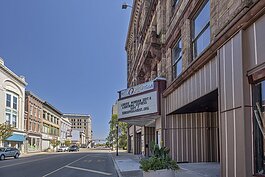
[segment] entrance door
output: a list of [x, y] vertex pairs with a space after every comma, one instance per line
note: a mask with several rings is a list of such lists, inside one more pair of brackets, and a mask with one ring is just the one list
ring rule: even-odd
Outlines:
[[255, 173], [257, 174], [264, 175], [265, 177], [265, 81], [262, 81], [262, 82], [254, 86], [254, 90], [253, 91], [254, 95], [253, 99], [254, 117], [253, 122], [254, 128], [253, 126], [254, 132], [254, 157], [255, 161], [254, 163], [255, 169]]

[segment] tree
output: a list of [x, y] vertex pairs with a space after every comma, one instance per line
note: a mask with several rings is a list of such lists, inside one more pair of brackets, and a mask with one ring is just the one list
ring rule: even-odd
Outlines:
[[4, 124], [0, 124], [0, 141], [4, 142], [2, 141], [4, 141], [11, 136], [12, 136], [13, 129], [11, 125], [10, 124], [2, 123]]
[[64, 145], [65, 143], [65, 146], [69, 147], [71, 145], [71, 141], [69, 140], [65, 140]]
[[56, 139], [52, 139], [50, 142], [53, 148], [53, 149], [58, 146], [60, 145], [60, 141], [59, 141]]
[[[119, 140], [119, 148], [127, 149], [127, 124], [122, 122], [118, 122], [118, 116], [117, 114], [113, 114], [109, 123], [110, 127], [109, 134], [106, 140], [107, 141], [106, 145], [107, 143], [112, 149], [112, 151], [114, 147], [117, 143], [117, 140]], [[117, 123], [120, 130], [120, 134], [118, 139], [117, 137], [117, 129], [116, 127]]]

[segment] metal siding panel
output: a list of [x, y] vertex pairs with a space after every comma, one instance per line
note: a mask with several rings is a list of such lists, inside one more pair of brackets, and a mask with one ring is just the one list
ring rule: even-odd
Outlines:
[[201, 143], [202, 145], [201, 141], [202, 143], [201, 138], [202, 134], [201, 132], [202, 128], [200, 127], [202, 127], [201, 122], [201, 115], [199, 112], [197, 116], [198, 120], [197, 119], [198, 123], [197, 121], [198, 125], [197, 123], [198, 127], [198, 132], [197, 134], [198, 138], [197, 136], [198, 140], [198, 162], [202, 162], [202, 150]]
[[180, 128], [181, 136], [181, 146], [182, 144], [181, 148], [182, 160], [183, 162], [185, 158], [184, 157], [184, 148], [185, 150], [184, 146], [185, 148], [184, 143], [184, 132], [182, 128], [184, 127], [184, 123], [183, 116], [182, 114], [180, 120], [181, 118], [181, 130]]
[[187, 135], [186, 128], [186, 122], [187, 124], [186, 119], [186, 114], [183, 114], [182, 118], [183, 122], [183, 128], [182, 126], [183, 130], [182, 128], [183, 134], [183, 147], [184, 161], [187, 161], [187, 142], [186, 133]]
[[182, 161], [182, 151], [181, 136], [181, 130], [179, 129], [181, 126], [181, 116], [178, 115], [177, 118], [178, 116], [178, 127], [177, 132], [178, 130], [178, 161]]
[[234, 126], [235, 126], [234, 123], [233, 119], [234, 115], [233, 116], [233, 111], [228, 111], [227, 114], [227, 134], [230, 136], [227, 136], [227, 140], [228, 160], [228, 176], [235, 176], [234, 171], [235, 166], [234, 165], [234, 139], [235, 141]]
[[224, 56], [225, 64], [225, 70], [224, 74], [225, 78], [224, 79], [226, 83], [225, 84], [225, 88], [224, 88], [226, 91], [225, 98], [226, 96], [226, 108], [225, 110], [234, 108], [233, 107], [233, 97], [234, 97], [232, 89], [232, 74], [235, 74], [233, 73], [232, 72], [232, 45], [230, 40], [224, 47], [225, 47], [225, 58]]
[[256, 27], [256, 42], [257, 50], [256, 48], [257, 54], [257, 63], [258, 65], [264, 63], [265, 61], [265, 52], [264, 48], [265, 44], [265, 16], [262, 17], [255, 23]]
[[206, 91], [208, 94], [211, 90], [211, 74], [212, 74], [210, 70], [212, 69], [210, 69], [211, 67], [211, 61], [206, 65], [205, 70], [205, 74], [206, 80], [205, 78], [206, 86]]
[[216, 70], [217, 66], [216, 67], [217, 63], [217, 59], [216, 58], [218, 57], [216, 57], [212, 60], [211, 61], [210, 70], [211, 78], [210, 80], [211, 84], [210, 82], [211, 86], [210, 86], [212, 91], [213, 89], [217, 88], [216, 82], [217, 83], [216, 79], [217, 75], [217, 68]]
[[242, 89], [241, 90], [243, 83], [242, 79], [243, 75], [242, 67], [243, 69], [242, 58], [242, 40], [241, 33], [237, 34], [239, 35], [236, 35], [232, 41], [233, 41], [233, 59], [232, 63], [234, 76], [233, 79], [233, 87], [234, 98], [234, 108], [242, 105], [242, 94], [243, 96]]
[[220, 126], [221, 129], [220, 133], [221, 131], [220, 139], [221, 137], [221, 142], [220, 146], [221, 154], [220, 158], [221, 172], [222, 176], [226, 177], [226, 170], [229, 170], [225, 167], [227, 167], [227, 156], [226, 143], [227, 145], [226, 140], [227, 132], [225, 127], [226, 123], [225, 124], [226, 120], [225, 122], [226, 117], [226, 113], [221, 113], [220, 121], [221, 125]]
[[194, 87], [194, 74], [191, 78], [190, 92], [190, 101], [193, 101], [194, 99], [195, 88]]
[[222, 113], [225, 109], [225, 103], [226, 99], [225, 94], [225, 79], [224, 75], [225, 71], [224, 72], [225, 68], [224, 66], [225, 64], [225, 57], [224, 59], [225, 53], [225, 49], [223, 46], [220, 50], [220, 88], [219, 86], [220, 90], [220, 95], [219, 97], [221, 106], [220, 104], [220, 110]]
[[235, 134], [236, 140], [236, 151], [234, 152], [235, 154], [235, 159], [236, 167], [235, 172], [236, 170], [236, 176], [241, 177], [242, 175], [243, 177], [245, 173], [242, 169], [245, 165], [245, 158], [242, 154], [246, 153], [245, 152], [245, 137], [243, 136], [242, 135], [246, 134], [245, 133], [243, 113], [243, 109], [241, 108], [235, 110], [234, 117], [236, 125], [236, 131], [235, 129], [236, 135]]
[[[200, 96], [205, 95], [205, 74], [204, 73], [205, 69], [204, 68], [200, 70], [201, 75], [200, 73], [201, 81], [201, 85], [200, 90], [201, 88], [200, 94], [201, 92]], [[204, 66], [205, 68], [205, 65]]]
[[187, 120], [188, 124], [187, 127], [188, 127], [187, 131], [187, 135], [188, 141], [187, 139], [188, 144], [187, 142], [188, 145], [188, 149], [187, 147], [188, 151], [188, 161], [191, 162], [192, 162], [191, 157], [192, 146], [191, 145], [191, 116], [189, 113], [187, 116]]
[[243, 41], [244, 47], [244, 59], [245, 57], [244, 63], [247, 67], [246, 70], [248, 70], [254, 67], [255, 65], [255, 46], [254, 31], [254, 27], [252, 24], [244, 33], [244, 43]]
[[184, 104], [185, 106], [188, 102], [188, 83], [186, 80], [183, 84], [184, 86], [184, 92], [183, 90], [184, 94]]

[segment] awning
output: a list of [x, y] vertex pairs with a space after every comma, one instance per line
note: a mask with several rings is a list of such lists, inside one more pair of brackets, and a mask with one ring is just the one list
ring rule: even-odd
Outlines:
[[12, 136], [6, 139], [8, 141], [16, 141], [21, 142], [25, 141], [25, 136], [20, 134], [15, 134], [15, 132]]

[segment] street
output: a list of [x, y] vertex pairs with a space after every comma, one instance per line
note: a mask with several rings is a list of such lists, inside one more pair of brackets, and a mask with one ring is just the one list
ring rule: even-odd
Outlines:
[[18, 159], [11, 158], [1, 161], [0, 162], [0, 176], [3, 177], [102, 177], [107, 176], [116, 177], [117, 175], [112, 159], [111, 155], [108, 151], [92, 150], [82, 150], [79, 152], [68, 152], [47, 154], [43, 154], [30, 156], [26, 157], [22, 157]]

